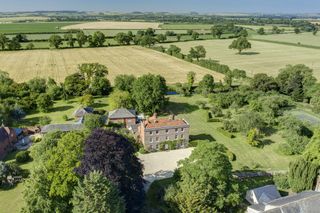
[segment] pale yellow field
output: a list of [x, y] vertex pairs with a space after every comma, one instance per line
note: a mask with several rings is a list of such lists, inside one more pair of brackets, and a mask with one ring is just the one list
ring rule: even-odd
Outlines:
[[77, 65], [83, 63], [100, 63], [106, 65], [110, 71], [108, 77], [112, 82], [117, 74], [132, 74], [139, 76], [149, 73], [159, 74], [165, 77], [168, 83], [185, 82], [187, 73], [190, 71], [196, 72], [197, 82], [206, 74], [212, 74], [217, 81], [223, 79], [223, 75], [193, 64], [153, 50], [135, 46], [129, 46], [127, 47], [90, 48], [59, 50], [38, 50], [26, 51], [0, 52], [0, 69], [9, 73], [12, 78], [19, 82], [23, 82], [36, 77], [51, 77], [58, 81], [63, 81], [65, 77], [77, 71]]
[[45, 21], [49, 19], [48, 17], [36, 16], [18, 16], [16, 17], [0, 17], [0, 23], [7, 23], [21, 21]]
[[146, 28], [160, 29], [160, 24], [162, 23], [142, 22], [124, 22], [106, 21], [102, 21], [100, 22], [91, 22], [78, 24], [66, 26], [61, 29], [65, 29], [63, 30], [72, 29], [87, 29], [85, 30], [94, 29], [148, 29]]
[[173, 43], [164, 45], [164, 46], [175, 45], [179, 46], [182, 50], [183, 53], [188, 53], [191, 47], [202, 45], [207, 49], [207, 57], [218, 61], [223, 64], [229, 65], [232, 68], [237, 68], [246, 70], [247, 74], [251, 76], [256, 73], [266, 73], [274, 76], [278, 74], [279, 69], [284, 67], [288, 64], [305, 64], [314, 70], [314, 75], [320, 80], [320, 49], [316, 49], [292, 46], [287, 45], [256, 41], [250, 41], [252, 44], [252, 49], [245, 51], [243, 55], [236, 54], [236, 51], [228, 48], [232, 41], [230, 38], [225, 40], [215, 40], [197, 41]]

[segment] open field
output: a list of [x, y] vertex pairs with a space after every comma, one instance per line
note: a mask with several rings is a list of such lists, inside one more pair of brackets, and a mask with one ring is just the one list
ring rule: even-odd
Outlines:
[[266, 73], [273, 76], [277, 75], [279, 69], [283, 68], [288, 64], [305, 64], [314, 70], [314, 75], [320, 80], [320, 63], [319, 59], [320, 55], [320, 50], [316, 49], [292, 46], [288, 45], [269, 43], [270, 42], [252, 41], [252, 49], [245, 51], [240, 55], [236, 53], [236, 51], [228, 48], [232, 41], [231, 39], [226, 39], [224, 40], [217, 40], [195, 41], [166, 44], [162, 46], [176, 45], [182, 48], [182, 53], [189, 53], [190, 48], [199, 45], [203, 45], [207, 51], [207, 57], [218, 61], [223, 64], [227, 64], [232, 68], [245, 69], [248, 75], [252, 76], [256, 73]]
[[4, 24], [0, 24], [0, 33], [10, 34], [21, 33], [35, 33], [54, 32], [62, 32], [64, 31], [60, 29], [64, 26], [65, 26], [73, 24], [77, 24], [79, 22], [31, 22], [29, 23], [14, 23]]
[[179, 82], [185, 82], [187, 73], [191, 71], [197, 72], [197, 82], [201, 79], [203, 75], [208, 74], [214, 75], [215, 79], [219, 80], [223, 79], [223, 75], [167, 55], [150, 49], [136, 46], [120, 47], [96, 48], [68, 49], [64, 50], [44, 50], [0, 52], [0, 69], [9, 73], [12, 78], [19, 82], [26, 81], [35, 77], [51, 77], [60, 82], [68, 75], [74, 73], [77, 69], [77, 65], [84, 63], [100, 63], [106, 65], [109, 70], [108, 78], [113, 82], [116, 75], [123, 74], [132, 74], [139, 76], [149, 73], [158, 74], [164, 76], [169, 84]]
[[309, 33], [293, 34], [295, 33], [287, 34], [283, 34], [263, 35], [256, 35], [251, 37], [254, 39], [258, 39], [275, 42], [285, 42], [295, 44], [307, 45], [312, 46], [319, 47], [320, 49], [320, 34], [314, 35], [310, 32]]
[[170, 102], [167, 107], [169, 111], [177, 115], [181, 118], [185, 118], [190, 124], [190, 134], [192, 139], [204, 140], [206, 139], [211, 141], [214, 143], [220, 143], [224, 145], [236, 155], [236, 161], [232, 162], [234, 169], [239, 169], [244, 166], [248, 166], [251, 167], [257, 164], [261, 165], [262, 169], [269, 170], [287, 170], [289, 163], [294, 157], [290, 156], [284, 156], [276, 152], [279, 144], [286, 142], [279, 134], [275, 134], [267, 138], [273, 142], [261, 149], [252, 147], [244, 141], [247, 139], [242, 135], [238, 133], [234, 139], [231, 139], [225, 136], [216, 130], [217, 128], [222, 126], [222, 124], [213, 122], [210, 123], [206, 122], [206, 110], [200, 110], [195, 103], [199, 100], [206, 100], [202, 97], [197, 95], [191, 98], [176, 96], [170, 96]]
[[73, 29], [146, 29], [148, 28], [159, 29], [159, 27], [160, 23], [144, 22], [124, 22], [106, 21], [103, 21], [99, 22], [93, 22], [83, 23], [72, 25], [62, 27], [62, 29], [66, 30]]
[[45, 21], [49, 19], [48, 17], [40, 16], [18, 16], [16, 17], [0, 17], [0, 23], [16, 22], [25, 21]]
[[164, 24], [160, 25], [161, 29], [172, 30], [178, 30], [176, 29], [185, 30], [191, 29], [196, 30], [210, 30], [213, 25], [214, 24], [194, 24], [174, 23], [170, 24]]

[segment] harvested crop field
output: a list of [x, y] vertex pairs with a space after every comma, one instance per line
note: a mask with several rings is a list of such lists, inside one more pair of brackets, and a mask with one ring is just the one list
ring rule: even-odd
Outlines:
[[60, 82], [67, 76], [77, 71], [77, 65], [83, 63], [100, 63], [106, 65], [109, 70], [109, 74], [108, 78], [113, 82], [116, 75], [123, 74], [132, 74], [136, 76], [140, 76], [148, 73], [159, 74], [165, 77], [168, 83], [185, 82], [187, 73], [191, 71], [197, 72], [196, 80], [198, 81], [206, 74], [212, 74], [216, 80], [223, 80], [223, 75], [193, 64], [153, 50], [135, 46], [129, 46], [125, 47], [91, 48], [56, 50], [40, 50], [24, 51], [0, 52], [0, 69], [9, 73], [12, 78], [19, 82], [23, 82], [31, 79], [35, 77], [51, 77]]
[[232, 41], [231, 39], [224, 39], [222, 40], [216, 40], [196, 41], [172, 43], [163, 45], [164, 46], [175, 45], [181, 48], [183, 53], [188, 53], [191, 47], [202, 45], [206, 48], [207, 53], [207, 57], [218, 61], [223, 64], [229, 65], [232, 68], [236, 68], [246, 70], [248, 75], [252, 76], [257, 73], [266, 73], [275, 77], [278, 74], [279, 70], [289, 64], [305, 64], [314, 70], [314, 75], [320, 80], [320, 49], [307, 48], [281, 44], [277, 44], [268, 42], [256, 41], [250, 41], [252, 44], [252, 49], [245, 51], [240, 55], [234, 50], [228, 48]]
[[106, 21], [103, 21], [99, 22], [94, 22], [82, 23], [73, 25], [65, 26], [62, 28], [63, 30], [76, 29], [87, 29], [85, 30], [94, 29], [146, 29], [148, 28], [159, 29], [160, 23], [146, 22], [122, 22]]

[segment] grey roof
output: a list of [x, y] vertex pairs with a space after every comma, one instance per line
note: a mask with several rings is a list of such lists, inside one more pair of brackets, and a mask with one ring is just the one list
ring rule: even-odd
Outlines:
[[123, 108], [119, 108], [121, 109], [117, 109], [113, 111], [109, 112], [108, 118], [110, 119], [114, 119], [129, 118], [135, 118], [136, 116], [136, 111], [134, 110], [130, 110]]
[[250, 190], [247, 191], [246, 195], [246, 199], [249, 203], [254, 204], [268, 203], [269, 202], [276, 199], [280, 198], [281, 196], [277, 189], [275, 185], [267, 185], [262, 187], [261, 187]]
[[94, 109], [90, 107], [83, 107], [85, 108], [80, 108], [74, 111], [73, 116], [78, 117], [82, 117], [87, 114], [93, 113], [94, 111]]
[[280, 198], [270, 202], [266, 204], [263, 204], [253, 205], [248, 208], [248, 212], [254, 212], [277, 213], [317, 213], [319, 212], [320, 202], [320, 192], [310, 191], [306, 191], [297, 194]]
[[50, 124], [41, 128], [41, 133], [45, 133], [57, 131], [68, 132], [73, 131], [77, 131], [82, 130], [84, 126], [81, 124]]

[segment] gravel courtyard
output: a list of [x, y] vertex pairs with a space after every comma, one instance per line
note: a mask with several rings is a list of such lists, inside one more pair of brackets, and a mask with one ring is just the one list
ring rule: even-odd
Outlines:
[[170, 151], [153, 153], [141, 155], [141, 154], [138, 156], [144, 166], [144, 177], [147, 181], [152, 182], [155, 180], [172, 177], [173, 173], [174, 170], [178, 167], [177, 162], [188, 157], [189, 157], [193, 149], [194, 148], [188, 148], [186, 149], [182, 149]]

